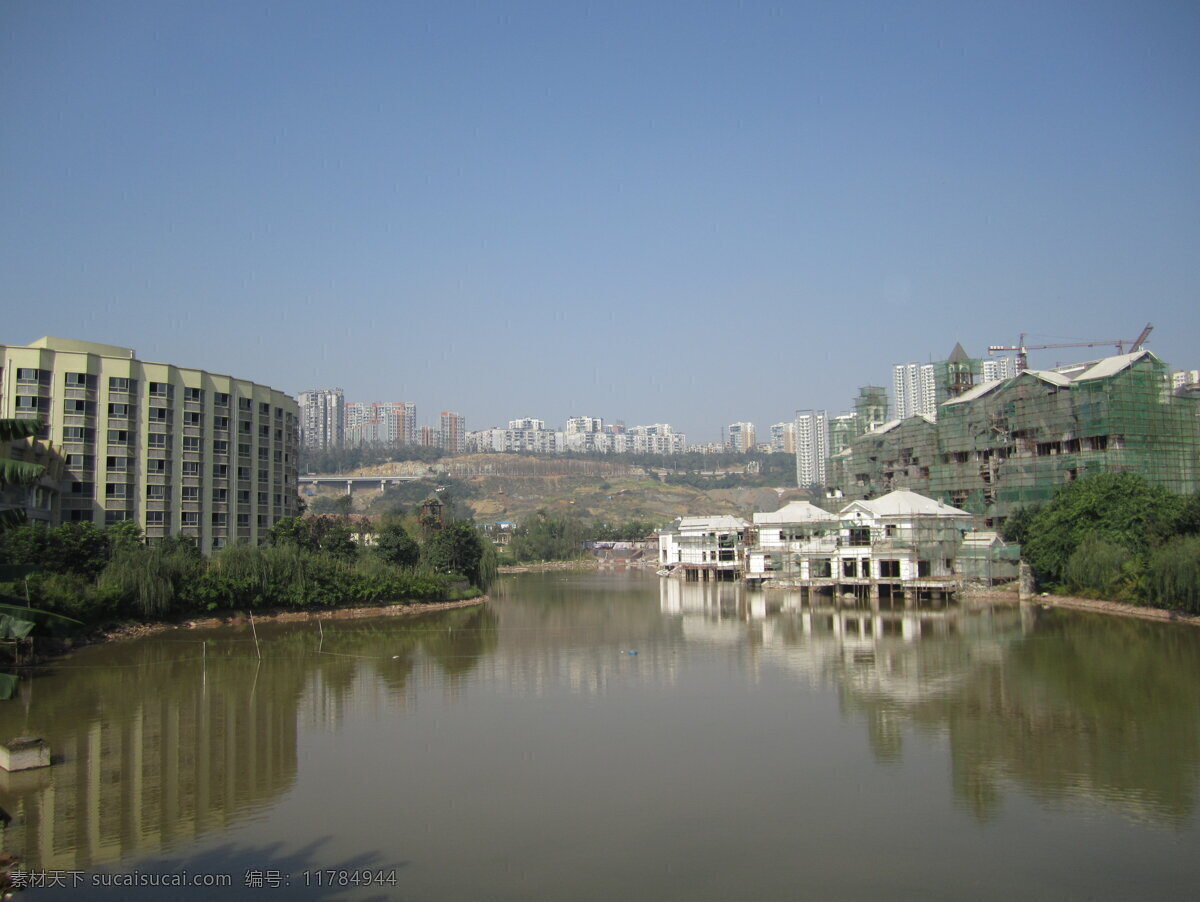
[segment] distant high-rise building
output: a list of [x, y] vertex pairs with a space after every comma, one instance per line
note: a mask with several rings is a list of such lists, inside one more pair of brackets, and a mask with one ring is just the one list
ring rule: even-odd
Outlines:
[[466, 418], [454, 412], [444, 411], [440, 415], [440, 423], [439, 446], [448, 453], [454, 454], [463, 452], [465, 448], [466, 430]]
[[802, 488], [812, 485], [824, 486], [826, 478], [826, 463], [829, 452], [829, 429], [827, 412], [823, 411], [801, 411], [797, 413], [795, 424], [797, 483]]
[[600, 433], [604, 431], [603, 419], [600, 418], [582, 416], [567, 418], [565, 432], [569, 435], [593, 433]]
[[1187, 386], [1200, 384], [1200, 370], [1193, 369], [1175, 371], [1171, 373], [1172, 388], [1177, 389]]
[[415, 443], [415, 404], [411, 402], [346, 402], [345, 442], [349, 445], [372, 444], [397, 446]]
[[508, 430], [533, 431], [541, 431], [545, 430], [545, 420], [534, 418], [521, 418], [508, 421]]
[[439, 447], [439, 432], [432, 427], [426, 425], [420, 427], [418, 431], [418, 444], [422, 447]]
[[770, 446], [773, 453], [795, 453], [795, 422], [785, 422], [771, 425], [771, 439]]
[[728, 425], [728, 432], [727, 445], [730, 450], [737, 453], [744, 453], [754, 449], [756, 440], [754, 423], [740, 422]]
[[981, 373], [981, 381], [988, 382], [1011, 378], [1019, 374], [1017, 357], [1003, 357], [982, 360], [980, 365]]
[[343, 447], [345, 432], [345, 405], [343, 389], [336, 388], [300, 392], [297, 397], [300, 410], [300, 430], [302, 446], [311, 450], [320, 450]]
[[916, 363], [898, 364], [893, 367], [893, 387], [895, 398], [896, 419], [906, 419], [915, 415], [922, 415], [936, 422], [938, 405], [944, 401], [959, 395], [973, 387], [981, 369], [979, 361], [968, 356], [960, 344], [956, 345], [948, 359], [939, 363], [920, 364]]
[[936, 367], [932, 364], [907, 363], [894, 365], [893, 370], [893, 388], [895, 403], [895, 416], [899, 419], [905, 419], [918, 414], [932, 418], [936, 417]]

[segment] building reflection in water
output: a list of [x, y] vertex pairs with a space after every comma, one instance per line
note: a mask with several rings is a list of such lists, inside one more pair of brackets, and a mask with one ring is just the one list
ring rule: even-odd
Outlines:
[[19, 855], [27, 867], [68, 870], [82, 869], [123, 859], [137, 853], [162, 850], [213, 829], [225, 827], [285, 792], [297, 773], [296, 709], [302, 683], [300, 670], [273, 666], [249, 656], [223, 661], [201, 642], [159, 642], [126, 649], [120, 663], [106, 664], [104, 652], [69, 658], [58, 673], [35, 679], [31, 707], [4, 709], [0, 727], [6, 736], [30, 728], [49, 742], [56, 763], [50, 768], [9, 774], [0, 771], [0, 802], [13, 820], [4, 831], [4, 848]]
[[770, 664], [815, 686], [835, 689], [844, 715], [863, 718], [875, 760], [886, 766], [901, 761], [906, 730], [948, 737], [955, 798], [977, 817], [986, 819], [999, 811], [1006, 785], [1015, 785], [1043, 801], [1078, 799], [1117, 807], [1130, 818], [1179, 825], [1193, 814], [1200, 773], [1200, 710], [1195, 689], [1200, 683], [1200, 631], [1132, 619], [1074, 614], [1027, 604], [993, 607], [879, 610], [864, 606], [812, 606], [798, 594], [748, 589], [740, 584], [693, 583], [664, 578], [660, 587], [660, 610], [681, 620], [683, 632], [691, 640], [740, 647], [753, 674]]

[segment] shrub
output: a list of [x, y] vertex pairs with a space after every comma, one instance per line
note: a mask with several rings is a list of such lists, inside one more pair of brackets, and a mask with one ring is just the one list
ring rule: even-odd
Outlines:
[[1200, 615], [1200, 536], [1189, 535], [1177, 537], [1154, 551], [1150, 558], [1147, 580], [1147, 596], [1150, 603], [1156, 606], [1176, 609]]
[[1064, 567], [1063, 582], [1070, 591], [1091, 594], [1106, 598], [1113, 598], [1129, 592], [1136, 556], [1128, 549], [1096, 536], [1088, 536], [1072, 554]]

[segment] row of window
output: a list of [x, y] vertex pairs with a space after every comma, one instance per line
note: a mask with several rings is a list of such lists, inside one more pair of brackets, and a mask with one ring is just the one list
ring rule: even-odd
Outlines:
[[[238, 490], [235, 495], [237, 504], [250, 504], [255, 497], [258, 505], [264, 507], [271, 503], [277, 507], [282, 506], [284, 497], [283, 493], [253, 492], [247, 490]], [[105, 484], [105, 498], [115, 500], [130, 499], [134, 497], [134, 484], [118, 482]], [[71, 482], [70, 495], [74, 497], [95, 497], [95, 483], [85, 481]], [[146, 499], [152, 501], [168, 501], [167, 487], [162, 485], [146, 485]], [[200, 488], [195, 486], [183, 486], [181, 490], [180, 501], [186, 503], [200, 503]], [[227, 489], [212, 489], [212, 498], [214, 503], [229, 503], [229, 493]]]

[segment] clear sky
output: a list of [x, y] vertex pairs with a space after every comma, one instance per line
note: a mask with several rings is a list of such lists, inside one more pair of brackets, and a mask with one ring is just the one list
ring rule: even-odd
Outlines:
[[[558, 426], [571, 414], [672, 424], [695, 441], [717, 439], [721, 425], [748, 419], [762, 431], [803, 407], [845, 411], [860, 384], [890, 384], [892, 363], [945, 358], [957, 340], [975, 357], [993, 343], [1134, 338], [1148, 320], [1157, 327], [1148, 346], [1176, 368], [1200, 366], [1200, 11], [1194, 2], [614, 2], [81, 2], [0, 0], [0, 342], [22, 344], [47, 334], [135, 347], [140, 357], [230, 373], [291, 392], [339, 385], [349, 400], [414, 400], [421, 425], [455, 409], [473, 430], [532, 415]], [[1086, 358], [1088, 351], [1035, 351], [1032, 366]]]

